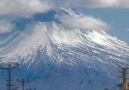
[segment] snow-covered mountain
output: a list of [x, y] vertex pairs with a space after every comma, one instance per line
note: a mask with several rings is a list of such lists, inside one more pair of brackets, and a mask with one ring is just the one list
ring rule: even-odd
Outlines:
[[[19, 31], [14, 31], [11, 35], [0, 42], [0, 59], [2, 64], [13, 63], [19, 63], [20, 65], [19, 69], [14, 71], [14, 77], [23, 77], [28, 78], [32, 81], [26, 86], [31, 87], [35, 87], [39, 90], [104, 90], [104, 88], [116, 88], [116, 85], [120, 82], [119, 75], [119, 65], [128, 65], [129, 50], [129, 46], [125, 43], [110, 35], [104, 30], [106, 26], [97, 20], [91, 21], [93, 22], [87, 21], [93, 19], [90, 17], [88, 18], [84, 15], [80, 13], [75, 12], [70, 9], [62, 9], [53, 11], [55, 10], [49, 12], [45, 14], [38, 14], [33, 17], [35, 18], [27, 18], [29, 19], [20, 18], [16, 19], [13, 23], [15, 23]], [[82, 25], [71, 21], [79, 21], [76, 19], [80, 17], [85, 20], [85, 24]], [[92, 27], [92, 23], [94, 26], [94, 22], [98, 24], [98, 26]], [[2, 77], [1, 80], [5, 80]]]

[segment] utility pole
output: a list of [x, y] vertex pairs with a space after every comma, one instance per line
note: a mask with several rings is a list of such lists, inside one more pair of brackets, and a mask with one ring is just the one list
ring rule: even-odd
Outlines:
[[19, 88], [20, 87], [16, 87], [11, 90], [18, 90]]
[[25, 90], [25, 83], [29, 83], [29, 79], [27, 80], [23, 79], [21, 80], [17, 79], [17, 83], [18, 82], [22, 84], [22, 90]]
[[128, 80], [128, 68], [123, 68], [122, 77], [123, 75], [123, 90], [127, 90], [128, 88], [127, 84]]
[[8, 86], [8, 90], [11, 90], [12, 89], [12, 85], [11, 74], [12, 69], [17, 68], [18, 68], [19, 65], [17, 63], [16, 65], [8, 64], [8, 67], [1, 67], [0, 69], [7, 70], [8, 72], [8, 78], [7, 82], [9, 83], [5, 84]]
[[122, 75], [122, 83], [120, 87], [121, 87], [121, 90], [129, 90], [128, 83], [128, 81], [129, 77], [128, 79], [129, 72], [128, 74], [129, 68], [125, 67], [121, 67], [122, 69], [122, 73], [121, 71]]

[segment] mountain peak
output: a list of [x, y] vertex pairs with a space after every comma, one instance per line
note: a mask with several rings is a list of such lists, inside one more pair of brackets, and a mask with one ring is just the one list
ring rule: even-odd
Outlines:
[[[37, 82], [42, 82], [38, 88], [43, 86], [45, 90], [49, 90], [53, 85], [57, 86], [51, 90], [59, 90], [56, 88], [60, 85], [61, 90], [75, 90], [76, 86], [78, 86], [79, 90], [84, 90], [84, 87], [86, 87], [90, 90], [97, 88], [96, 90], [100, 90], [106, 86], [112, 86], [113, 83], [112, 80], [117, 81], [118, 77], [114, 76], [118, 74], [118, 65], [125, 65], [128, 57], [129, 57], [129, 46], [125, 43], [110, 35], [106, 32], [108, 25], [102, 21], [95, 19], [91, 17], [76, 13], [70, 9], [63, 9], [61, 10], [53, 11], [49, 12], [45, 15], [43, 14], [35, 15], [33, 19], [29, 19], [25, 24], [25, 29], [18, 31], [14, 33], [0, 45], [0, 52], [2, 56], [1, 61], [2, 63], [6, 63], [10, 62], [12, 63], [17, 62], [21, 64], [21, 70], [18, 70], [25, 73], [15, 75], [22, 76], [31, 77], [31, 79]], [[25, 23], [24, 19], [19, 19], [19, 22]], [[39, 21], [38, 17], [44, 17]], [[51, 19], [46, 16], [52, 15]], [[16, 20], [14, 23], [21, 24]], [[104, 84], [107, 82], [111, 83], [108, 85]], [[54, 83], [51, 82], [53, 79]], [[59, 84], [63, 82], [64, 84]], [[29, 21], [34, 20], [31, 22]]]

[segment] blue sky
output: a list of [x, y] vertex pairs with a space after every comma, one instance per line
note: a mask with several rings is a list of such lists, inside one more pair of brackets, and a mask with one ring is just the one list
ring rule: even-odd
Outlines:
[[[127, 0], [79, 0], [73, 1], [75, 0], [71, 0], [68, 2], [72, 4], [68, 4], [74, 7], [71, 8], [74, 8], [82, 12], [83, 14], [95, 17], [96, 18], [98, 18], [106, 22], [111, 25], [111, 27], [109, 31], [107, 32], [110, 34], [129, 44], [129, 27], [128, 23], [129, 25], [129, 20], [128, 18], [129, 14], [129, 10], [128, 5], [129, 7], [129, 1]], [[58, 0], [56, 1], [60, 2], [63, 0]], [[93, 3], [93, 6], [96, 6], [94, 7], [92, 7], [92, 6]], [[69, 0], [65, 0], [67, 1]], [[89, 3], [89, 7], [88, 5]], [[91, 8], [90, 6], [91, 4]]]
[[[17, 0], [12, 0], [14, 1], [10, 3], [10, 0], [5, 0], [7, 1], [2, 0], [4, 1], [0, 1], [0, 39], [2, 39], [7, 36], [14, 31], [15, 27], [17, 24], [13, 25], [12, 22], [18, 18], [22, 18], [23, 19], [27, 22], [28, 18], [31, 18], [38, 13], [45, 13], [53, 9], [66, 8], [70, 8], [75, 9], [88, 16], [91, 16], [95, 18], [103, 21], [112, 27], [107, 31], [107, 32], [112, 35], [129, 44], [129, 27], [128, 25], [129, 21], [128, 17], [129, 13], [129, 1], [125, 0], [45, 0], [24, 0], [25, 1]], [[19, 26], [18, 26], [19, 28], [21, 27]], [[22, 23], [24, 23], [23, 21]], [[34, 7], [36, 8], [33, 8]]]
[[127, 9], [111, 9], [113, 8], [107, 9], [92, 9], [86, 8], [82, 7], [84, 8], [80, 8], [80, 11], [87, 15], [91, 15], [92, 16], [100, 19], [106, 22], [111, 25], [111, 27], [109, 31], [107, 32], [109, 33], [113, 36], [114, 36], [120, 39], [121, 40], [122, 40], [129, 44], [129, 18], [128, 20], [129, 16], [128, 18], [129, 14], [129, 10]]

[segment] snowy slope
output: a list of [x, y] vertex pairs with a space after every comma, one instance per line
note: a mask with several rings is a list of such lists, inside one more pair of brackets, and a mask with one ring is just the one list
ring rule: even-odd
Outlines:
[[[116, 38], [109, 35], [106, 31], [102, 30], [104, 25], [101, 25], [101, 22], [98, 22], [100, 25], [96, 31], [95, 28], [90, 27], [90, 24], [95, 22], [87, 23], [81, 28], [76, 25], [76, 28], [72, 22], [67, 25], [68, 22], [63, 19], [68, 19], [68, 17], [74, 17], [73, 19], [80, 17], [86, 17], [80, 13], [76, 13], [69, 9], [62, 9], [60, 10], [52, 11], [44, 15], [39, 15], [36, 19], [36, 15], [30, 25], [30, 20], [26, 21], [26, 26], [24, 31], [15, 32], [9, 37], [0, 43], [0, 51], [1, 63], [7, 64], [8, 63], [15, 63], [19, 62], [20, 66], [19, 70], [14, 70], [15, 74], [14, 77], [21, 77], [30, 78], [31, 82], [28, 86], [35, 87], [39, 90], [102, 90], [107, 87], [114, 88], [119, 81], [119, 65], [128, 65], [129, 50], [129, 46], [125, 43], [121, 41]], [[38, 17], [42, 16], [44, 18], [40, 21], [38, 21]], [[16, 22], [21, 24], [20, 19], [16, 21]]]

